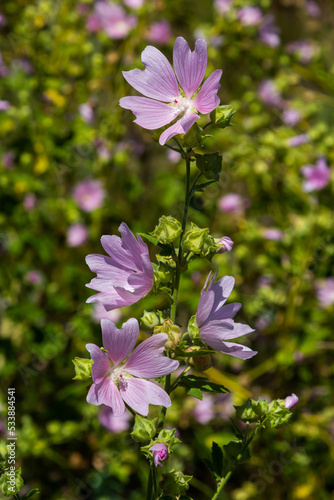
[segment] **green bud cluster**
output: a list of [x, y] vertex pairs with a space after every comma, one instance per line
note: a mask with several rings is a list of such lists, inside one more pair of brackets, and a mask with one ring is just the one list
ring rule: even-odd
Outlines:
[[256, 422], [260, 425], [263, 425], [267, 427], [277, 428], [281, 427], [288, 422], [292, 415], [288, 408], [285, 409], [284, 400], [279, 399], [275, 400], [270, 403], [266, 400], [259, 399], [258, 401], [248, 399], [246, 403], [240, 406], [235, 406], [236, 412], [236, 416], [241, 420], [245, 422]]
[[172, 469], [169, 473], [163, 474], [162, 479], [159, 485], [163, 491], [164, 494], [172, 497], [173, 498], [178, 498], [182, 495], [184, 495], [189, 488], [189, 483], [193, 476], [188, 476], [179, 471]]
[[212, 253], [216, 253], [217, 249], [217, 246], [213, 237], [209, 233], [209, 228], [200, 228], [192, 222], [191, 224], [191, 228], [185, 233], [184, 238], [184, 244], [187, 249], [194, 254], [202, 257], [206, 257]]
[[168, 339], [165, 345], [165, 349], [170, 349], [174, 347], [179, 344], [181, 337], [181, 328], [173, 323], [169, 318], [168, 318], [163, 321], [163, 324], [160, 326], [156, 326], [154, 329], [154, 334], [162, 333], [166, 333], [168, 335]]

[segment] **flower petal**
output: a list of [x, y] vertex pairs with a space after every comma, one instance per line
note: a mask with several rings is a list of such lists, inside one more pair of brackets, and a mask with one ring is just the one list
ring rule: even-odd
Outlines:
[[243, 304], [239, 303], [231, 303], [220, 308], [212, 314], [210, 316], [209, 320], [212, 321], [218, 321], [225, 320], [233, 318], [238, 311], [239, 311]]
[[202, 291], [201, 293], [197, 311], [196, 316], [196, 322], [199, 327], [202, 326], [209, 316], [212, 309], [214, 303], [215, 295], [213, 291], [212, 290], [210, 291]]
[[87, 402], [94, 405], [99, 405], [103, 404], [112, 408], [114, 416], [121, 416], [125, 410], [125, 406], [121, 396], [118, 389], [115, 384], [110, 377], [106, 377], [101, 383], [97, 384], [94, 383], [90, 388], [87, 397]]
[[92, 272], [96, 273], [100, 277], [98, 278], [103, 278], [117, 281], [117, 283], [122, 282], [126, 285], [129, 273], [129, 269], [123, 269], [123, 267], [115, 263], [114, 260], [109, 257], [103, 255], [95, 254], [91, 254], [86, 257], [86, 262]]
[[222, 75], [222, 70], [215, 70], [207, 79], [204, 83], [201, 89], [197, 95], [194, 100], [194, 104], [196, 108], [200, 113], [205, 114], [209, 113], [215, 109], [219, 105], [220, 101], [219, 97], [217, 96], [217, 92], [221, 85], [220, 85], [219, 81]]
[[163, 145], [169, 140], [176, 135], [181, 134], [187, 133], [191, 126], [201, 117], [193, 112], [189, 112], [174, 124], [163, 132], [160, 137], [159, 140], [160, 145]]
[[149, 404], [160, 405], [167, 407], [171, 406], [171, 401], [169, 395], [160, 387], [154, 383], [146, 380], [125, 377], [126, 379], [126, 384], [121, 384], [121, 394], [124, 401], [138, 413], [144, 416], [147, 416], [149, 409]]
[[92, 376], [94, 383], [98, 383], [102, 381], [107, 374], [111, 367], [109, 362], [108, 357], [99, 347], [94, 344], [86, 344], [86, 348], [90, 354], [94, 362], [92, 366]]
[[102, 319], [101, 324], [104, 348], [108, 351], [109, 356], [115, 365], [117, 365], [127, 357], [135, 347], [139, 333], [139, 326], [138, 322], [135, 318], [131, 318], [123, 324], [121, 329], [119, 330], [113, 322], [107, 319]]
[[120, 99], [120, 106], [126, 109], [130, 109], [135, 114], [136, 118], [134, 122], [144, 128], [151, 130], [157, 129], [166, 125], [175, 119], [182, 110], [159, 101], [152, 100], [145, 97], [133, 96], [135, 97], [125, 97]]
[[178, 368], [179, 362], [171, 359], [163, 355], [164, 347], [168, 337], [166, 333], [161, 333], [152, 336], [141, 343], [130, 356], [123, 367], [124, 371], [134, 376], [146, 378], [157, 378], [171, 373]]
[[231, 342], [223, 342], [222, 345], [221, 352], [222, 352], [241, 359], [248, 359], [256, 355], [258, 353], [255, 351], [253, 351], [249, 348], [243, 345]]
[[190, 99], [202, 82], [206, 70], [207, 62], [207, 46], [205, 40], [200, 39], [195, 42], [195, 50], [192, 52], [189, 47], [188, 44], [184, 38], [178, 37], [175, 42], [173, 53], [173, 63], [175, 72], [179, 82], [187, 98]]
[[145, 67], [145, 70], [134, 69], [134, 70], [123, 72], [123, 75], [127, 82], [139, 92], [148, 97], [166, 102], [172, 102], [173, 99], [179, 95], [179, 90], [177, 81], [171, 65], [167, 59], [159, 50], [152, 46], [147, 46], [142, 53], [142, 63]]

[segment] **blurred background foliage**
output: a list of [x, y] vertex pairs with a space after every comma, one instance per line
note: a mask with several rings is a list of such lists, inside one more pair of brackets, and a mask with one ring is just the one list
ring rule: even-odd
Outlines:
[[[106, 430], [99, 421], [99, 408], [86, 404], [86, 384], [73, 381], [72, 357], [86, 356], [85, 343], [100, 342], [99, 312], [85, 302], [90, 293], [84, 285], [93, 278], [84, 260], [87, 253], [101, 253], [100, 235], [115, 234], [121, 221], [126, 221], [134, 232], [151, 232], [161, 214], [181, 216], [185, 167], [178, 157], [152, 141], [151, 134], [132, 123], [132, 113], [118, 107], [119, 98], [132, 92], [122, 76], [122, 71], [140, 66], [140, 53], [149, 42], [159, 47], [171, 61], [174, 39], [181, 34], [192, 44], [199, 36], [208, 40], [208, 73], [222, 67], [221, 103], [235, 105], [234, 126], [223, 130], [208, 129], [207, 151], [222, 151], [224, 159], [221, 181], [193, 200], [190, 216], [201, 227], [209, 226], [215, 236], [229, 235], [235, 243], [232, 253], [215, 256], [212, 263], [195, 261], [184, 276], [180, 297], [179, 320], [184, 326], [195, 311], [204, 279], [210, 268], [237, 278], [232, 298], [244, 304], [237, 318], [254, 326], [257, 330], [245, 341], [260, 354], [246, 362], [218, 355], [207, 375], [231, 388], [231, 396], [206, 398], [201, 404], [179, 392], [168, 414], [168, 425], [177, 427], [182, 443], [168, 462], [195, 476], [189, 494], [199, 500], [210, 498], [215, 487], [201, 458], [208, 457], [212, 439], [222, 445], [232, 437], [229, 421], [234, 405], [244, 402], [247, 397], [283, 398], [294, 392], [300, 397], [291, 425], [275, 434], [265, 433], [253, 446], [253, 458], [236, 472], [228, 485], [226, 497], [235, 500], [267, 499], [333, 499], [334, 427], [333, 379], [334, 245], [333, 204], [334, 9], [331, 0], [264, 0], [251, 3], [245, 0], [145, 0], [123, 0], [115, 26], [114, 16], [99, 16], [98, 2], [71, 0], [4, 0], [0, 8], [0, 217], [1, 411], [0, 432], [6, 436], [6, 387], [17, 388], [17, 456], [27, 486], [41, 488], [41, 499], [141, 500], [144, 496], [148, 467], [127, 431]], [[169, 307], [164, 298], [149, 296], [133, 306], [111, 314], [114, 321], [141, 316], [144, 309]], [[301, 167], [316, 164], [321, 158], [326, 163], [325, 176], [308, 189]]]

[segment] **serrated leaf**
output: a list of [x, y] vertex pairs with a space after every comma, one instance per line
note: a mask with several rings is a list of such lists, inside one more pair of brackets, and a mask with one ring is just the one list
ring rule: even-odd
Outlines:
[[211, 461], [205, 458], [203, 460], [206, 465], [211, 472], [213, 473], [215, 472], [214, 470], [214, 466]]
[[222, 156], [217, 152], [213, 153], [195, 154], [196, 164], [199, 169], [205, 177], [210, 180], [218, 181], [222, 167]]
[[217, 443], [213, 442], [212, 443], [212, 447], [211, 452], [212, 462], [213, 468], [215, 473], [220, 477], [222, 476], [224, 458], [223, 457], [223, 453], [221, 449]]
[[196, 398], [200, 400], [202, 400], [203, 397], [202, 392], [200, 389], [196, 388], [189, 388], [191, 389], [187, 390], [187, 394]]
[[203, 377], [199, 377], [191, 374], [192, 375], [185, 375], [180, 379], [179, 385], [185, 388], [187, 392], [192, 388], [197, 388], [204, 392], [225, 393], [230, 392], [227, 388], [222, 385], [214, 383]]
[[236, 437], [239, 439], [243, 439], [244, 436], [242, 432], [238, 427], [235, 422], [234, 422], [232, 418], [230, 418], [231, 423]]

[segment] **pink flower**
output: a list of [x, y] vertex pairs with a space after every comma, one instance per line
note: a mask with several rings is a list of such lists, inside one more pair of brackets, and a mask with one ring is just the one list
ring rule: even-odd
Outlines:
[[98, 276], [85, 286], [98, 291], [99, 293], [89, 298], [86, 302], [101, 302], [107, 311], [132, 304], [136, 302], [146, 295], [152, 288], [154, 276], [152, 265], [150, 261], [147, 245], [142, 241], [141, 237], [137, 234], [138, 242], [126, 224], [122, 223], [119, 228], [119, 231], [122, 235], [122, 239], [114, 235], [110, 236], [102, 236], [101, 241], [102, 245], [105, 250], [112, 258], [95, 254], [86, 256], [86, 261], [92, 272], [95, 272]]
[[[140, 414], [146, 416], [149, 410], [149, 404], [160, 405], [167, 407], [171, 405], [170, 397], [164, 390], [154, 383], [143, 379], [161, 377], [171, 373], [178, 367], [179, 362], [163, 355], [164, 347], [168, 337], [165, 333], [154, 335], [143, 342], [130, 354], [136, 344], [139, 333], [139, 325], [136, 319], [130, 318], [119, 331], [114, 323], [106, 319], [101, 321], [104, 352], [94, 344], [87, 344], [86, 348], [89, 352], [93, 360], [92, 373], [93, 383], [87, 395], [87, 402], [96, 405], [104, 404], [112, 409], [115, 417], [123, 415], [125, 408], [124, 402]], [[123, 362], [128, 357], [127, 361]]]
[[13, 151], [9, 151], [5, 153], [4, 153], [2, 157], [2, 161], [5, 168], [5, 169], [10, 170], [14, 165], [15, 154]]
[[306, 179], [303, 185], [303, 190], [306, 192], [310, 192], [323, 189], [330, 181], [330, 170], [327, 165], [326, 161], [324, 157], [320, 157], [315, 165], [307, 165], [302, 167], [301, 170], [302, 174]]
[[83, 245], [87, 240], [88, 236], [88, 232], [87, 228], [84, 224], [78, 223], [70, 226], [67, 231], [67, 245], [70, 247], [77, 247]]
[[201, 424], [205, 425], [211, 421], [215, 417], [214, 410], [214, 398], [209, 394], [204, 393], [202, 401], [196, 399], [195, 403], [195, 407], [193, 411], [194, 418]]
[[230, 276], [223, 277], [218, 282], [214, 283], [217, 273], [213, 277], [209, 284], [211, 271], [202, 290], [198, 306], [196, 317], [196, 322], [200, 330], [199, 333], [201, 340], [211, 348], [236, 357], [242, 359], [247, 359], [253, 357], [257, 352], [253, 351], [249, 348], [241, 344], [225, 341], [242, 336], [254, 331], [251, 327], [245, 324], [235, 323], [232, 319], [241, 307], [241, 303], [235, 303], [224, 305], [232, 290], [235, 282], [234, 278]]
[[299, 399], [293, 392], [292, 395], [287, 397], [285, 400], [285, 408], [291, 409], [293, 407], [299, 402]]
[[87, 179], [76, 185], [73, 191], [73, 195], [76, 203], [81, 209], [87, 212], [91, 212], [98, 208], [102, 206], [105, 195], [105, 190], [103, 189], [101, 181], [91, 179]]
[[313, 18], [316, 18], [321, 16], [321, 10], [317, 3], [313, 0], [306, 0], [305, 8], [308, 15]]
[[120, 104], [123, 108], [131, 110], [136, 116], [135, 123], [149, 130], [154, 130], [163, 127], [172, 122], [178, 117], [180, 118], [160, 135], [159, 143], [163, 145], [174, 136], [180, 134], [185, 134], [200, 117], [197, 113], [208, 114], [218, 106], [220, 101], [216, 93], [220, 87], [219, 81], [222, 74], [222, 70], [215, 70], [204, 83], [200, 91], [195, 95], [203, 79], [207, 64], [207, 49], [205, 40], [196, 40], [195, 49], [192, 53], [187, 43], [182, 37], [178, 37], [174, 43], [173, 60], [175, 73], [167, 59], [159, 50], [152, 46], [148, 46], [142, 53], [142, 60], [145, 70], [136, 69], [122, 73], [124, 77], [135, 89], [147, 97], [135, 96], [120, 98]]
[[223, 253], [227, 251], [229, 252], [232, 250], [234, 243], [229, 237], [225, 236], [216, 242], [219, 244], [223, 246], [218, 251], [217, 253]]
[[132, 416], [130, 412], [126, 411], [120, 416], [116, 417], [114, 414], [112, 409], [108, 406], [102, 405], [102, 407], [99, 416], [99, 420], [102, 425], [112, 433], [119, 433], [123, 431], [128, 430], [130, 426], [130, 421]]
[[260, 98], [266, 105], [270, 106], [279, 107], [279, 108], [284, 106], [284, 100], [282, 99], [280, 94], [276, 87], [275, 82], [272, 80], [267, 79], [262, 81], [258, 89], [258, 94]]
[[102, 319], [108, 319], [116, 323], [122, 318], [122, 314], [120, 309], [114, 309], [110, 311], [106, 311], [102, 303], [98, 302], [94, 302], [96, 303], [93, 303], [94, 309], [92, 314], [93, 318], [96, 323], [100, 323]]
[[263, 24], [260, 28], [259, 33], [259, 37], [262, 42], [271, 47], [278, 47], [280, 44], [280, 37], [279, 35], [280, 31], [278, 27], [274, 23], [274, 18], [271, 14], [264, 17]]
[[225, 14], [231, 9], [232, 5], [232, 0], [214, 0], [214, 5], [219, 14], [223, 15]]
[[36, 197], [34, 193], [27, 193], [23, 201], [23, 205], [26, 211], [30, 211], [34, 209], [36, 205]]
[[259, 24], [262, 20], [262, 12], [260, 8], [251, 6], [246, 6], [239, 10], [238, 14], [238, 18], [242, 25], [247, 26], [254, 26]]
[[171, 28], [169, 22], [165, 20], [161, 20], [152, 24], [149, 28], [146, 38], [149, 42], [154, 43], [166, 44], [170, 41], [171, 37]]
[[31, 284], [36, 285], [40, 284], [42, 281], [42, 277], [41, 273], [37, 270], [32, 270], [27, 273], [25, 277], [26, 281]]
[[86, 103], [79, 105], [79, 113], [83, 120], [88, 124], [92, 124], [94, 120], [94, 111], [92, 107], [87, 103]]
[[126, 37], [129, 33], [137, 24], [137, 17], [133, 15], [128, 15], [122, 7], [112, 2], [102, 0], [95, 3], [95, 11], [89, 18], [87, 22], [87, 28], [91, 31], [98, 31], [101, 29], [112, 39], [121, 39]]
[[128, 7], [133, 9], [137, 9], [141, 8], [144, 3], [144, 0], [123, 0], [123, 3]]
[[306, 134], [299, 134], [288, 139], [288, 145], [291, 147], [296, 147], [305, 144], [309, 142], [309, 136]]
[[4, 100], [0, 100], [0, 111], [5, 111], [9, 109], [10, 105], [10, 103], [8, 101]]
[[249, 205], [249, 201], [245, 198], [236, 193], [228, 193], [228, 194], [220, 198], [218, 205], [220, 212], [233, 213], [240, 216]]
[[0, 28], [1, 28], [7, 24], [7, 21], [5, 17], [1, 12], [0, 15]]
[[153, 458], [155, 466], [158, 467], [162, 467], [162, 466], [161, 462], [165, 461], [168, 457], [168, 449], [165, 443], [157, 443], [149, 448], [150, 451], [152, 451]]
[[327, 279], [318, 280], [316, 283], [316, 289], [317, 297], [321, 307], [325, 308], [334, 304], [334, 277], [331, 277]]
[[272, 228], [268, 228], [263, 231], [263, 235], [265, 239], [274, 241], [278, 241], [282, 240], [284, 235], [282, 231], [278, 229]]
[[301, 62], [305, 64], [309, 63], [312, 59], [318, 52], [318, 47], [313, 43], [306, 40], [298, 40], [288, 44], [287, 48], [287, 52], [295, 55]]
[[288, 108], [283, 111], [282, 119], [285, 124], [289, 126], [294, 127], [299, 122], [301, 118], [301, 113], [297, 110], [292, 108]]

